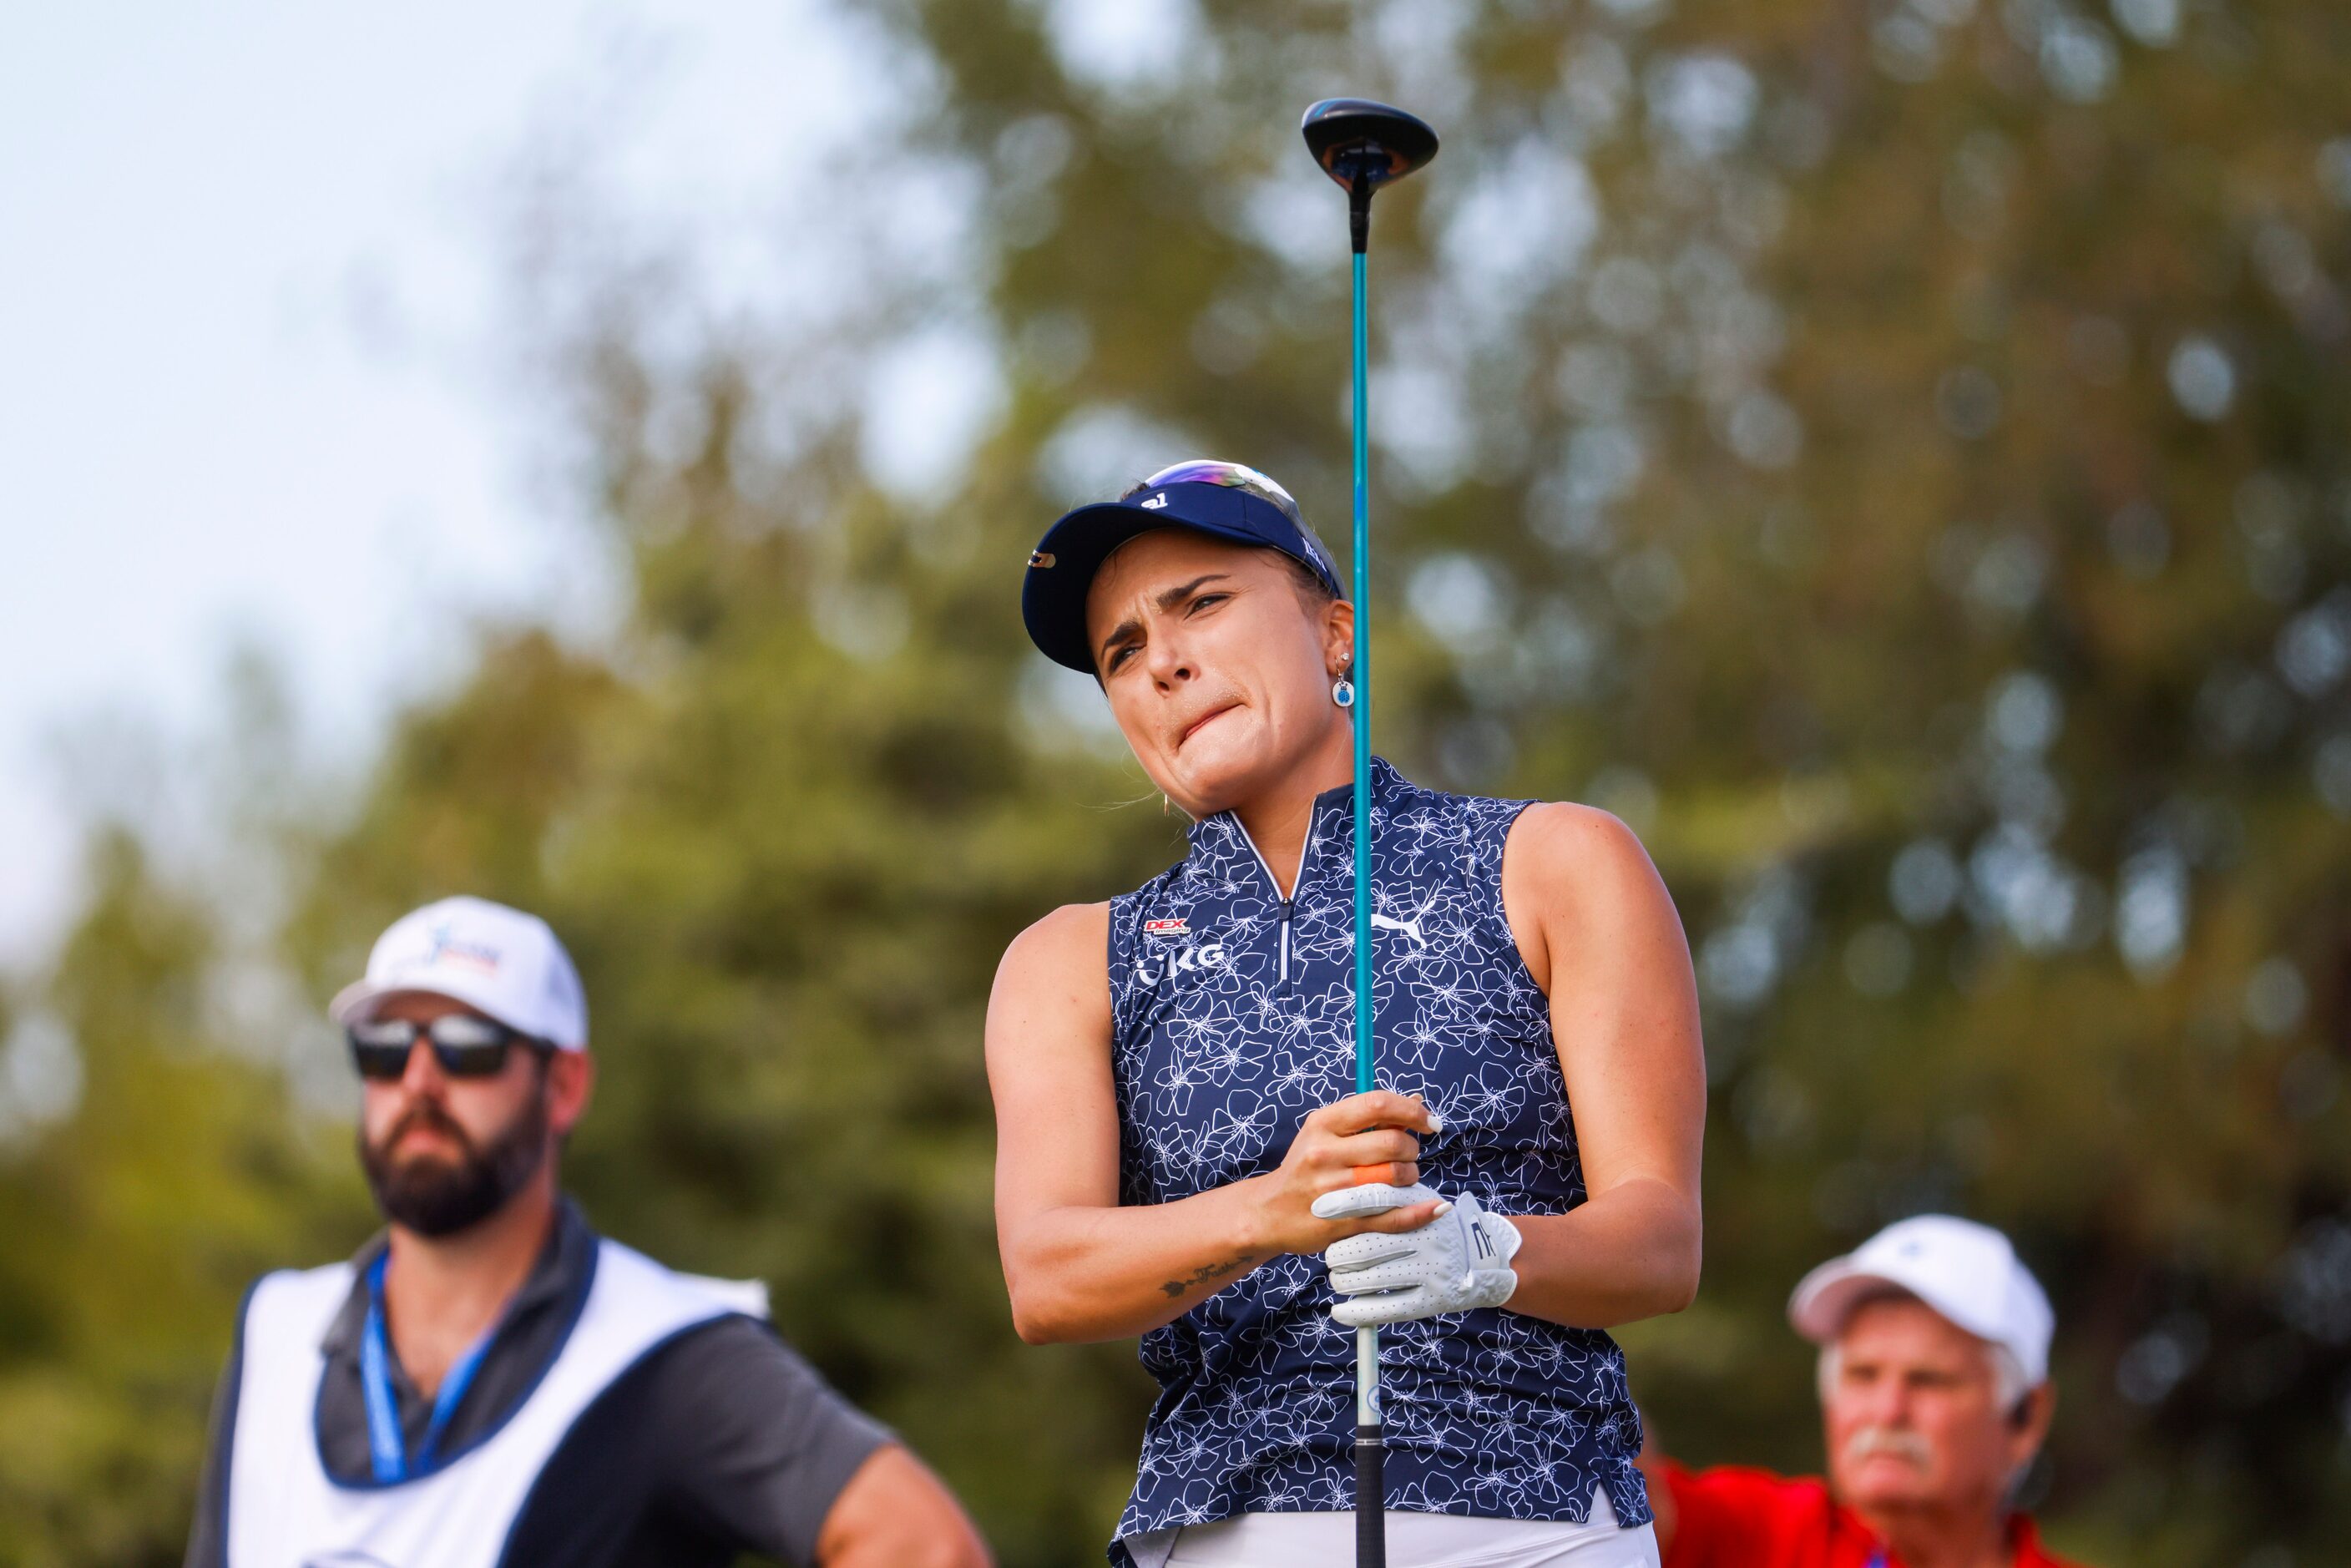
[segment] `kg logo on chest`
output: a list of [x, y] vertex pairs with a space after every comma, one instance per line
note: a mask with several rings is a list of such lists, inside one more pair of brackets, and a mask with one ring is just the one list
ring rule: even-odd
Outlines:
[[[1212, 939], [1192, 942], [1177, 947], [1171, 942], [1155, 945], [1137, 959], [1134, 972], [1137, 984], [1147, 990], [1176, 976], [1197, 970], [1218, 969], [1228, 966], [1228, 954], [1223, 941]], [[1155, 936], [1174, 937], [1183, 935], [1183, 921], [1165, 923], [1176, 926], [1176, 931], [1151, 933]]]

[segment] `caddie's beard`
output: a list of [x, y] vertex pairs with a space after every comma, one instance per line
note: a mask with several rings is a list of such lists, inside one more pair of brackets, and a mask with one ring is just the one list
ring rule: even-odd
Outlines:
[[[371, 1143], [362, 1125], [358, 1139], [360, 1159], [380, 1209], [388, 1219], [423, 1236], [436, 1239], [461, 1232], [496, 1213], [536, 1176], [547, 1155], [547, 1086], [544, 1079], [514, 1120], [485, 1145], [477, 1147], [465, 1130], [440, 1107], [420, 1099], [392, 1124], [380, 1142]], [[406, 1133], [423, 1124], [448, 1135], [461, 1152], [455, 1161], [436, 1152], [397, 1160], [392, 1154]]]

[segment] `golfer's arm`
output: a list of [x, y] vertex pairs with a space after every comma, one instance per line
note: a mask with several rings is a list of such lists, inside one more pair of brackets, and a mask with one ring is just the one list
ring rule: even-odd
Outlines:
[[996, 1194], [999, 1246], [1016, 1330], [1030, 1343], [1096, 1341], [1140, 1334], [1170, 1321], [1271, 1256], [1255, 1239], [1249, 1181], [1166, 1204], [1123, 1207], [1119, 1205], [1119, 1132], [1111, 1064], [1112, 1012], [1107, 977], [1108, 906], [1066, 906], [1024, 933], [1006, 953], [992, 992], [987, 1025], [987, 1058], [998, 1128]]
[[1521, 951], [1550, 998], [1554, 1034], [1572, 1109], [1589, 1200], [1567, 1216], [1513, 1218], [1524, 1239], [1510, 1309], [1573, 1326], [1605, 1327], [1685, 1308], [1696, 1295], [1701, 1256], [1699, 1180], [1706, 1091], [1697, 998], [1686, 938], [1667, 892], [1636, 838], [1612, 816], [1576, 805], [1532, 807], [1513, 829], [1505, 854], [1504, 898]]

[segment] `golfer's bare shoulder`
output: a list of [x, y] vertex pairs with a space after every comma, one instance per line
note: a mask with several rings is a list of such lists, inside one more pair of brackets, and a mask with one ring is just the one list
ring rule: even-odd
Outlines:
[[998, 966], [988, 1014], [988, 1050], [993, 1062], [1000, 1042], [1030, 1041], [1050, 1051], [1055, 1025], [1096, 1027], [1093, 1041], [1101, 1051], [1107, 1051], [1112, 1012], [1108, 978], [1107, 948], [1111, 905], [1102, 902], [1061, 905], [1021, 932], [1008, 947]]
[[1543, 802], [1528, 807], [1513, 825], [1505, 848], [1502, 885], [1506, 913], [1528, 966], [1547, 994], [1556, 994], [1552, 976], [1556, 964], [1579, 976], [1579, 965], [1604, 955], [1611, 968], [1631, 965], [1644, 980], [1666, 982], [1661, 1005], [1687, 989], [1687, 946], [1669, 896], [1647, 852], [1629, 827], [1605, 810], [1571, 802]]

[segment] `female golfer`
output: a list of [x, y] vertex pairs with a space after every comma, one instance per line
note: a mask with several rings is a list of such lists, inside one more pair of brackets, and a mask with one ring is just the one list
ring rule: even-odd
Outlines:
[[1353, 616], [1327, 553], [1280, 486], [1240, 465], [1189, 462], [1056, 522], [1029, 560], [1022, 603], [1029, 633], [1049, 658], [1095, 675], [1138, 762], [1193, 824], [1186, 859], [1131, 894], [1054, 912], [1016, 939], [999, 967], [986, 1046], [1000, 1135], [996, 1193], [1000, 1246], [1017, 1330], [1031, 1343], [1143, 1336], [1142, 1359], [1161, 1386], [1114, 1548], [1143, 1568], [1344, 1563], [1352, 1543], [1354, 1323], [1394, 1324], [1382, 1342], [1391, 1563], [1605, 1568], [1657, 1562], [1622, 1358], [1605, 1327], [1687, 1306], [1699, 1278], [1703, 1071], [1691, 966], [1675, 908], [1637, 840], [1603, 811], [1430, 791], [1374, 762], [1374, 1003], [1381, 1091], [1353, 1094], [1350, 650]]

